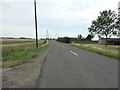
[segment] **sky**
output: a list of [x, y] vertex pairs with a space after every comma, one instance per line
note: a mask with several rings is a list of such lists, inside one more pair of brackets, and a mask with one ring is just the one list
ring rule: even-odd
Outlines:
[[[88, 29], [90, 26], [92, 21], [96, 19], [101, 11], [105, 10], [109, 10], [109, 9], [113, 10], [117, 13], [118, 4], [119, 0], [37, 0], [37, 8], [38, 28], [38, 37], [41, 38], [45, 38], [48, 30], [49, 36], [50, 37], [52, 38], [68, 36], [69, 37], [76, 37], [80, 34], [82, 34], [83, 37], [85, 37], [89, 34]], [[2, 34], [0, 34], [1, 36], [8, 37], [26, 37], [35, 38], [34, 10], [34, 7], [33, 0], [1, 0], [0, 3], [0, 13], [1, 11], [0, 18], [0, 26]], [[97, 34], [96, 37], [93, 39], [96, 40], [98, 39]]]

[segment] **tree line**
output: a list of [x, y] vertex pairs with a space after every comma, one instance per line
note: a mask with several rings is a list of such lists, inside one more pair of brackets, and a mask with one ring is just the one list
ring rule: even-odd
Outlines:
[[64, 42], [65, 43], [69, 43], [73, 40], [70, 39], [74, 39], [74, 41], [92, 41], [92, 38], [95, 37], [90, 34], [88, 34], [88, 35], [85, 39], [80, 33], [77, 38], [64, 37], [58, 37], [57, 41]]
[[[93, 20], [91, 25], [88, 29], [88, 30], [90, 34], [85, 38], [81, 36], [83, 35], [79, 34], [77, 39], [75, 40], [78, 41], [91, 41], [92, 39], [92, 37], [93, 39], [95, 35], [98, 35], [99, 38], [105, 38], [106, 40], [112, 36], [120, 37], [120, 17], [118, 17], [118, 15], [114, 12], [116, 11], [109, 10], [105, 10], [99, 13], [101, 14], [94, 20]], [[68, 43], [70, 42], [70, 38], [66, 37], [62, 37], [64, 38], [58, 38], [57, 41], [59, 41], [63, 42]]]
[[33, 38], [23, 37], [17, 37], [19, 38], [13, 37], [0, 37], [0, 38], [5, 39], [31, 39]]

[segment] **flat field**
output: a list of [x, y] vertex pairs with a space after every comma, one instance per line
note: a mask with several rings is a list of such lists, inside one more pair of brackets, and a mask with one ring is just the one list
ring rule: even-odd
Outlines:
[[36, 40], [28, 39], [0, 39], [0, 44], [15, 44], [19, 43], [17, 44], [21, 43], [25, 43], [34, 42]]
[[[28, 40], [27, 41], [25, 40], [19, 40], [14, 41], [12, 39], [11, 42], [17, 42], [15, 43], [9, 44], [1, 44], [2, 46], [2, 67], [3, 69], [12, 67], [20, 65], [30, 60], [38, 55], [47, 49], [48, 45], [48, 41], [40, 40], [39, 41], [39, 48], [36, 48], [35, 42], [28, 43], [27, 44]], [[17, 41], [19, 42], [24, 41], [27, 43], [16, 43], [18, 42]], [[7, 40], [4, 40], [6, 43], [7, 41]], [[9, 39], [8, 42], [9, 42], [11, 41]]]

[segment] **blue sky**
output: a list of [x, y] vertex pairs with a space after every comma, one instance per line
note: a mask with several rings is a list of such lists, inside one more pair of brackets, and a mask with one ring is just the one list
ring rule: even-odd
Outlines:
[[[65, 36], [73, 37], [77, 37], [78, 34], [82, 34], [84, 38], [85, 37], [89, 34], [88, 29], [88, 28], [93, 20], [96, 19], [99, 14], [99, 12], [108, 9], [106, 10], [112, 9], [110, 10], [115, 10], [117, 13], [118, 3], [119, 0], [37, 0], [37, 4], [38, 30], [38, 34], [39, 38], [43, 38], [46, 37], [47, 29], [48, 31], [50, 36], [54, 38], [56, 34], [62, 37]], [[34, 11], [33, 4], [33, 0], [2, 0], [1, 2], [0, 9], [2, 14], [1, 15], [1, 23], [0, 21], [2, 32], [2, 36], [24, 37], [30, 37], [34, 38], [35, 36], [34, 17]], [[94, 39], [98, 39], [96, 36]]]

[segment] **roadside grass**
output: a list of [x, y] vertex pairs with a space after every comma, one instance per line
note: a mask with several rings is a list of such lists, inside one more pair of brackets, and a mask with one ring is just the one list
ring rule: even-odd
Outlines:
[[6, 45], [4, 46], [3, 44], [2, 49], [2, 68], [4, 69], [9, 68], [20, 65], [26, 62], [27, 62], [40, 54], [48, 48], [49, 44], [48, 42], [47, 45], [45, 41], [39, 41], [39, 48], [37, 48], [35, 47], [35, 43], [31, 43], [19, 45], [17, 44], [18, 45], [13, 45], [9, 46], [11, 45], [6, 46]]
[[[115, 49], [112, 48], [109, 48], [110, 47], [106, 48], [105, 46], [100, 46], [100, 45], [92, 45], [93, 47], [90, 47], [89, 43], [86, 47], [86, 44], [82, 44], [81, 46], [80, 44], [71, 43], [70, 45], [74, 47], [75, 47], [96, 53], [101, 55], [107, 56], [116, 59], [120, 60], [119, 55], [120, 53], [118, 52], [118, 48], [115, 48]], [[111, 50], [116, 50], [116, 52], [109, 52], [108, 49], [111, 51]], [[94, 48], [96, 46], [102, 47], [101, 49], [99, 48], [97, 49], [97, 48]], [[104, 47], [104, 48], [103, 47]], [[117, 52], [117, 53], [116, 53]]]

